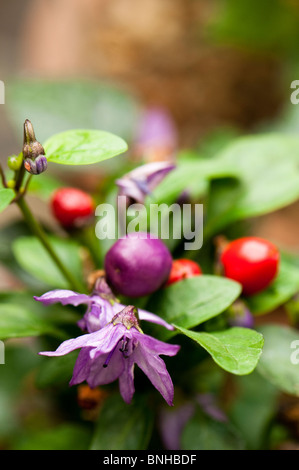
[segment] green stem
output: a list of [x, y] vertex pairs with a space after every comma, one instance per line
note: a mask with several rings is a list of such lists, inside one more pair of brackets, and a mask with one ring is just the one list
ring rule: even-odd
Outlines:
[[61, 272], [69, 283], [71, 288], [76, 291], [81, 292], [85, 292], [86, 288], [72, 275], [64, 265], [56, 254], [48, 240], [47, 236], [44, 231], [40, 225], [34, 217], [29, 208], [23, 197], [16, 201], [23, 215], [25, 220], [32, 231], [38, 238]]

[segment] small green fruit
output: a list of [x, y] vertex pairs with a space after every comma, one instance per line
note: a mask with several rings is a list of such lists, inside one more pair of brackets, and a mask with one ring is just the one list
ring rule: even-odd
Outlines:
[[22, 152], [17, 156], [18, 155], [13, 155], [8, 158], [7, 163], [8, 167], [12, 170], [14, 171], [18, 171], [20, 168], [22, 164], [23, 160], [23, 156]]
[[15, 180], [9, 180], [7, 183], [7, 187], [11, 189], [14, 189], [15, 187]]

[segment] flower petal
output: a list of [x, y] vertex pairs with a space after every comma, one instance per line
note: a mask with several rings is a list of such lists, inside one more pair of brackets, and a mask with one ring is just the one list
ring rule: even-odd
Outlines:
[[159, 357], [155, 355], [152, 355], [151, 351], [146, 348], [142, 343], [139, 343], [134, 352], [134, 360], [137, 364], [147, 376], [154, 386], [161, 394], [166, 401], [169, 406], [173, 406], [174, 389], [172, 381], [170, 376], [166, 368], [164, 361]]
[[125, 366], [125, 360], [122, 354], [119, 350], [117, 346], [110, 359], [106, 368], [104, 365], [109, 355], [110, 354], [103, 354], [99, 351], [97, 355], [93, 358], [92, 362], [87, 379], [86, 378], [87, 382], [91, 388], [101, 385], [105, 385], [114, 381], [123, 373]]
[[[90, 347], [93, 349], [100, 350], [103, 354], [108, 353], [111, 351], [122, 337], [126, 329], [122, 324], [115, 325], [110, 324], [100, 330], [95, 332], [82, 335], [74, 339], [70, 339], [65, 341], [58, 347], [56, 351], [51, 352], [51, 351], [42, 352], [38, 353], [41, 355], [54, 356], [59, 356], [67, 354], [72, 351], [84, 347]], [[92, 351], [90, 351], [90, 356], [92, 355]]]
[[41, 302], [46, 305], [49, 305], [53, 303], [59, 302], [63, 305], [69, 304], [75, 306], [82, 304], [87, 304], [90, 302], [90, 298], [88, 295], [82, 294], [69, 290], [56, 289], [48, 292], [39, 297], [35, 296], [34, 295], [34, 299]]
[[91, 295], [90, 300], [89, 307], [83, 318], [78, 321], [77, 324], [83, 331], [87, 331], [90, 333], [94, 332], [106, 326], [111, 321], [115, 314], [120, 312], [126, 306], [114, 301], [112, 304], [109, 300], [105, 299], [98, 295]]
[[115, 182], [119, 188], [119, 195], [123, 195], [128, 197], [134, 200], [142, 203], [144, 201], [145, 195], [144, 193], [134, 181], [126, 177], [122, 177], [124, 178], [117, 179]]
[[167, 343], [158, 340], [148, 335], [141, 333], [137, 331], [134, 334], [134, 338], [141, 344], [146, 348], [147, 352], [153, 355], [162, 355], [173, 356], [177, 354], [181, 346]]
[[147, 180], [149, 190], [153, 190], [156, 186], [158, 186], [167, 175], [169, 172], [176, 168], [176, 165], [173, 164], [168, 162], [156, 162], [158, 163], [153, 163], [150, 165], [156, 165], [156, 168], [153, 167], [152, 172], [148, 177]]
[[174, 164], [167, 161], [163, 161], [161, 162], [154, 162], [139, 166], [116, 181], [116, 183], [120, 189], [119, 194], [121, 195], [125, 195], [138, 202], [143, 203], [146, 195], [151, 193], [154, 188], [163, 180], [168, 173], [176, 167]]
[[123, 373], [119, 376], [119, 385], [120, 393], [124, 401], [129, 404], [131, 401], [133, 397], [135, 391], [134, 382], [134, 362], [131, 357], [126, 358], [128, 359], [124, 359], [124, 369]]
[[160, 317], [159, 316], [147, 311], [142, 309], [138, 309], [138, 315], [140, 320], [143, 320], [163, 326], [169, 330], [174, 330], [174, 327], [168, 323]]
[[70, 385], [75, 385], [81, 383], [86, 380], [89, 375], [90, 368], [92, 363], [92, 361], [89, 354], [90, 350], [90, 348], [83, 348], [80, 352], [78, 356], [74, 367], [73, 374], [72, 378], [69, 384]]
[[88, 346], [88, 342], [92, 340], [91, 335], [94, 335], [98, 333], [98, 332], [95, 333], [82, 335], [74, 339], [71, 339], [67, 340], [60, 344], [60, 346], [55, 350], [57, 351], [44, 351], [39, 353], [40, 355], [53, 356], [60, 356], [65, 355], [75, 350], [81, 348], [86, 347]]

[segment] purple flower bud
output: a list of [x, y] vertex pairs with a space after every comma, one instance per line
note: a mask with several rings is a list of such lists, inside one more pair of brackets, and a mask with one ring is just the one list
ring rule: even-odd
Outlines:
[[24, 160], [24, 165], [26, 170], [30, 173], [36, 175], [40, 174], [46, 170], [47, 168], [47, 158], [43, 155], [39, 155], [37, 158], [33, 159], [28, 158]]
[[244, 303], [238, 300], [230, 307], [228, 321], [229, 325], [233, 327], [234, 326], [248, 328], [253, 328], [254, 324], [254, 317], [247, 307]]
[[117, 241], [110, 249], [107, 253], [105, 259], [105, 268], [107, 281], [117, 293], [131, 297], [139, 297], [149, 295], [158, 289], [167, 281], [172, 265], [172, 256], [165, 244], [159, 238], [154, 238], [151, 234], [142, 232], [134, 233], [129, 234], [124, 238]]
[[175, 165], [167, 161], [160, 161], [162, 162], [149, 163], [136, 168], [116, 181], [119, 188], [119, 196], [127, 196], [131, 202], [135, 202], [144, 203], [145, 197], [151, 193], [162, 181], [171, 170], [175, 169]]
[[27, 118], [24, 124], [24, 140], [23, 149], [24, 165], [26, 170], [30, 173], [36, 175], [40, 174], [47, 169], [47, 160], [45, 156], [45, 152], [43, 147], [36, 139], [34, 130], [31, 122]]

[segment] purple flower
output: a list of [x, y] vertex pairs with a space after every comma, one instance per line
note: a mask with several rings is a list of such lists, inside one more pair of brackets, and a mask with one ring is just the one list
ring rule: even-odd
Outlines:
[[121, 312], [117, 313], [107, 325], [100, 330], [67, 340], [60, 345], [55, 352], [41, 352], [40, 355], [55, 356], [61, 356], [77, 349], [81, 349], [75, 365], [70, 385], [75, 385], [86, 381], [91, 388], [110, 383], [118, 379], [120, 392], [125, 402], [130, 403], [134, 393], [134, 369], [135, 363], [145, 373], [154, 386], [158, 390], [169, 405], [173, 404], [174, 387], [164, 362], [159, 356], [161, 355], [174, 356], [178, 351], [180, 347], [159, 341], [143, 333], [140, 328], [135, 314], [137, 309], [131, 306], [127, 306]]
[[[107, 283], [104, 277], [100, 277], [96, 283], [93, 291], [91, 295], [82, 294], [69, 290], [56, 289], [48, 292], [39, 297], [35, 296], [34, 299], [41, 302], [45, 305], [48, 305], [59, 302], [63, 305], [70, 305], [77, 306], [83, 304], [87, 304], [87, 310], [82, 319], [79, 320], [78, 325], [82, 330], [91, 333], [103, 328], [106, 324], [110, 322], [115, 315], [125, 308], [125, 305], [121, 304], [116, 298]], [[142, 309], [138, 309], [139, 319], [161, 325], [170, 330], [174, 329], [171, 325], [157, 315]]]
[[148, 161], [154, 161], [169, 160], [174, 158], [174, 153], [178, 145], [178, 135], [177, 128], [171, 115], [165, 108], [159, 107], [151, 107], [146, 110], [141, 117], [137, 130], [134, 144], [135, 150], [135, 154], [139, 157], [141, 156]]
[[242, 301], [238, 299], [237, 301], [236, 301], [230, 306], [228, 314], [228, 321], [229, 325], [233, 327], [235, 326], [247, 328], [253, 328], [254, 326], [254, 317], [248, 308]]
[[186, 425], [193, 417], [199, 404], [203, 412], [213, 420], [220, 422], [227, 422], [228, 420], [226, 415], [219, 406], [213, 394], [211, 393], [202, 393], [171, 409], [162, 408], [159, 417], [158, 425], [163, 443], [167, 450], [181, 450], [181, 441], [183, 432]]
[[131, 202], [132, 201], [140, 203], [144, 203], [146, 196], [150, 194], [154, 189], [165, 177], [169, 172], [175, 168], [174, 164], [167, 161], [162, 161], [160, 162], [155, 162], [146, 164], [136, 168], [116, 181], [119, 188], [119, 196], [127, 196]]
[[211, 393], [200, 393], [202, 394], [198, 394], [196, 398], [198, 403], [206, 414], [212, 418], [214, 420], [220, 422], [227, 422], [228, 419], [226, 415], [216, 402], [215, 396]]
[[162, 409], [159, 419], [158, 423], [161, 435], [162, 440], [164, 445], [167, 450], [181, 450], [181, 438], [184, 427], [193, 415], [195, 410], [195, 405], [191, 402], [187, 402], [170, 410], [168, 409]]

